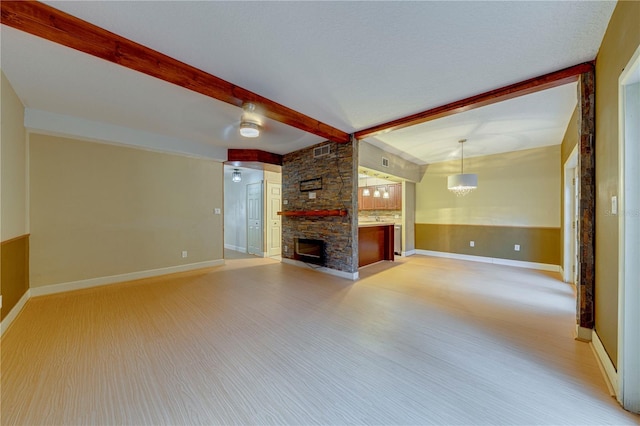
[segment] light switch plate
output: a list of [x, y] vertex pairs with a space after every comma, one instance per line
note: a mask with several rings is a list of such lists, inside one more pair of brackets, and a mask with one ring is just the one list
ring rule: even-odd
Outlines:
[[616, 215], [618, 214], [618, 210], [617, 195], [616, 197], [615, 195], [611, 197], [611, 213], [612, 215]]
[[314, 192], [309, 192], [309, 199], [316, 199], [316, 193]]
[[221, 214], [221, 209], [219, 208], [215, 208], [214, 210], [214, 214], [218, 215]]

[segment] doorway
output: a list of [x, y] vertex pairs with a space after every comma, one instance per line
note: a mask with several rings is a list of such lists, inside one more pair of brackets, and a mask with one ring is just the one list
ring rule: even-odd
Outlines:
[[578, 154], [577, 144], [564, 164], [564, 192], [563, 227], [564, 231], [563, 240], [563, 280], [568, 283], [577, 284], [578, 259], [578, 202], [579, 197]]
[[619, 199], [612, 200], [612, 209], [617, 203], [617, 212], [612, 210], [612, 214], [618, 214], [619, 234], [618, 299], [618, 381], [617, 398], [626, 410], [640, 413], [640, 356], [640, 282], [638, 278], [640, 271], [640, 211], [640, 138], [640, 45], [621, 74], [619, 80], [619, 194]]
[[247, 196], [247, 201], [246, 205], [247, 209], [247, 253], [260, 256], [265, 256], [262, 249], [263, 245], [263, 240], [262, 236], [263, 232], [263, 198], [262, 183], [253, 183], [246, 186]]
[[267, 246], [267, 256], [281, 256], [282, 226], [281, 216], [277, 213], [281, 211], [282, 199], [282, 185], [279, 183], [275, 183], [270, 181], [266, 181], [266, 189], [267, 193], [266, 198], [266, 212], [268, 224], [266, 228]]

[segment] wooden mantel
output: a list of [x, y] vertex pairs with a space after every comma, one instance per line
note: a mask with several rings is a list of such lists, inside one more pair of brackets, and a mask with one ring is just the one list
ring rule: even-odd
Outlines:
[[278, 215], [283, 216], [298, 217], [321, 216], [346, 216], [349, 212], [345, 209], [335, 209], [331, 210], [313, 210], [291, 211], [283, 211], [277, 212]]

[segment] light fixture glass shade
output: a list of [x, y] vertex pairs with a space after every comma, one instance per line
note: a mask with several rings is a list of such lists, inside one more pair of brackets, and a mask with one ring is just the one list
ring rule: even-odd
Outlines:
[[381, 194], [378, 188], [376, 188], [373, 194], [373, 197], [376, 198], [380, 198], [381, 196]]
[[241, 136], [249, 138], [254, 138], [260, 136], [260, 126], [255, 123], [247, 121], [242, 121], [240, 124], [240, 132]]
[[242, 181], [241, 173], [238, 169], [234, 169], [233, 173], [232, 174], [232, 182], [236, 182], [234, 183], [241, 182], [241, 179]]
[[448, 177], [448, 190], [454, 193], [458, 196], [464, 196], [472, 191], [477, 188], [478, 182], [478, 178], [477, 174], [456, 174]]
[[371, 196], [370, 189], [367, 187], [366, 186], [363, 190], [362, 195], [365, 196]]
[[384, 191], [382, 195], [382, 198], [387, 199], [391, 198], [390, 197], [390, 193], [389, 193], [387, 188], [385, 187]]

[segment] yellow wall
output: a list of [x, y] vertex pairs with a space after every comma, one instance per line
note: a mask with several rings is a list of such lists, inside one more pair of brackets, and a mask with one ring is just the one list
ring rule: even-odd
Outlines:
[[0, 251], [0, 293], [2, 297], [2, 307], [0, 313], [0, 318], [4, 318], [28, 290], [29, 283], [28, 264], [28, 225], [27, 221], [26, 146], [26, 133], [24, 127], [24, 107], [4, 74], [0, 71], [1, 84], [0, 89], [0, 183], [0, 234], [1, 238]]
[[561, 161], [560, 165], [561, 181], [560, 180], [561, 188], [560, 196], [561, 195], [560, 203], [561, 215], [560, 214], [561, 222], [561, 227], [560, 234], [561, 238], [560, 247], [560, 260], [564, 259], [564, 246], [563, 242], [564, 230], [564, 191], [564, 166], [572, 151], [578, 142], [578, 122], [577, 120], [578, 108], [576, 107], [568, 124], [561, 146]]
[[577, 106], [572, 115], [565, 132], [561, 146], [561, 166], [563, 166], [569, 157], [572, 151], [578, 142], [578, 110]]
[[24, 107], [11, 86], [4, 74], [0, 72], [1, 76], [1, 167], [1, 240], [5, 241], [27, 233], [26, 210], [26, 135], [24, 127]]
[[618, 78], [640, 43], [640, 1], [618, 1], [596, 58], [596, 140], [596, 196], [595, 307], [595, 330], [614, 364], [617, 360], [618, 304], [618, 217], [609, 214], [611, 196], [618, 195], [619, 174], [618, 155]]
[[457, 197], [447, 190], [447, 177], [452, 174], [459, 173], [460, 161], [453, 161], [433, 164], [429, 165], [423, 178], [416, 186], [416, 223], [442, 224], [547, 227], [560, 227], [560, 145], [487, 156], [465, 159], [465, 173], [478, 173], [478, 188], [465, 197]]
[[[223, 255], [223, 232], [222, 215], [213, 215], [214, 208], [223, 207], [223, 165], [218, 162], [31, 133], [30, 141], [31, 288], [36, 287], [222, 259]], [[188, 258], [181, 258], [181, 250], [188, 250]]]

